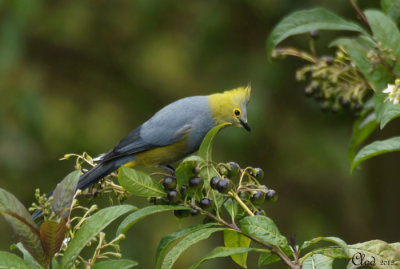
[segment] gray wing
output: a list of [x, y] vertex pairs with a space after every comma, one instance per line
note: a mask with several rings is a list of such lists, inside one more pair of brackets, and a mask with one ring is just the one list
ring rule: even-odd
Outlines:
[[105, 155], [102, 159], [104, 161], [127, 155], [131, 155], [158, 147], [172, 144], [177, 142], [184, 136], [189, 133], [192, 128], [192, 123], [197, 113], [204, 109], [204, 103], [208, 104], [205, 96], [196, 96], [182, 99], [168, 105], [156, 113], [153, 117], [129, 134], [111, 151]]

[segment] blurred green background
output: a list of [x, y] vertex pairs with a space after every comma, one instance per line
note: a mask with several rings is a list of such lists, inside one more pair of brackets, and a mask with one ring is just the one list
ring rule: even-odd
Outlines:
[[[263, 168], [266, 175], [263, 183], [279, 193], [279, 202], [264, 207], [268, 215], [273, 218], [284, 235], [295, 235], [299, 243], [312, 237], [336, 235], [351, 243], [379, 238], [388, 241], [399, 241], [398, 225], [400, 218], [398, 213], [399, 193], [398, 166], [399, 154], [392, 154], [369, 161], [351, 176], [346, 153], [351, 134], [352, 115], [345, 112], [335, 115], [320, 112], [318, 103], [303, 97], [304, 84], [294, 81], [295, 69], [303, 65], [299, 60], [289, 58], [283, 61], [268, 63], [265, 49], [266, 37], [274, 25], [285, 15], [295, 10], [320, 6], [327, 8], [349, 19], [356, 20], [356, 15], [346, 0], [318, 0], [210, 1], [146, 0], [88, 1], [2, 0], [0, 7], [0, 187], [12, 192], [28, 207], [33, 200], [35, 187], [48, 193], [73, 167], [73, 161], [58, 161], [65, 153], [86, 151], [93, 156], [109, 150], [125, 135], [166, 104], [186, 96], [208, 94], [252, 83], [252, 99], [249, 105], [249, 121], [253, 130], [249, 134], [242, 129], [228, 128], [218, 135], [215, 145], [215, 160], [220, 161], [236, 161], [243, 167], [249, 165]], [[179, 223], [171, 214], [163, 214], [145, 219], [128, 232], [126, 240], [122, 244], [122, 252], [126, 257], [139, 261], [139, 268], [153, 268], [156, 247], [162, 236], [190, 223], [202, 222], [198, 219], [190, 218]], [[211, 240], [201, 243], [190, 249], [180, 258], [176, 268], [185, 268], [223, 241], [221, 235], [214, 235]], [[0, 250], [6, 250], [16, 239], [4, 219], [0, 218]], [[228, 258], [205, 263], [202, 268], [239, 268]], [[384, 138], [398, 133], [400, 125], [394, 121], [382, 132], [374, 135], [374, 139]], [[333, 53], [324, 47], [336, 34], [323, 33], [318, 42], [319, 50], [326, 54]], [[306, 36], [291, 38], [290, 43], [306, 48], [308, 40]], [[256, 255], [250, 254], [250, 268], [256, 268]], [[136, 198], [128, 201], [141, 206], [146, 205], [145, 201]], [[363, 6], [378, 6], [378, 1], [362, 1]], [[274, 264], [271, 268], [286, 268]]]

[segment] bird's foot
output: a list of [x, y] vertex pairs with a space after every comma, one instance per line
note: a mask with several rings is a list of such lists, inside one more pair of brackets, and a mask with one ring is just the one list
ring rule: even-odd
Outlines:
[[175, 168], [173, 166], [169, 165], [161, 165], [160, 163], [159, 167], [165, 170], [166, 170], [173, 175], [175, 175]]

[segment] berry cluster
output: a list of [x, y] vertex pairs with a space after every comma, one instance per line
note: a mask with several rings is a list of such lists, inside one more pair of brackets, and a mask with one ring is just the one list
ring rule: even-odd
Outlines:
[[[259, 183], [264, 177], [264, 171], [260, 168], [248, 167], [242, 170], [236, 162], [231, 162], [227, 163], [221, 163], [216, 165], [200, 163], [196, 164], [191, 171], [192, 175], [187, 181], [187, 183], [179, 186], [178, 182], [183, 182], [176, 178], [175, 174], [166, 176], [162, 179], [161, 183], [166, 193], [165, 197], [151, 197], [149, 201], [157, 205], [164, 204], [189, 206], [188, 210], [174, 210], [175, 216], [179, 218], [186, 217], [190, 215], [194, 216], [199, 215], [202, 211], [215, 213], [217, 209], [212, 193], [215, 192], [226, 201], [227, 199], [235, 200], [239, 199], [241, 204], [254, 214], [264, 214], [264, 211], [258, 207], [266, 201], [276, 201], [277, 197], [276, 192]], [[209, 178], [205, 175], [208, 173], [201, 173], [205, 169], [212, 169], [214, 175]]]
[[363, 102], [370, 88], [362, 75], [351, 61], [345, 50], [339, 50], [334, 57], [327, 57], [315, 58], [315, 60], [312, 64], [306, 65], [299, 69], [296, 73], [297, 80], [305, 80], [307, 76], [311, 80], [304, 90], [306, 97], [313, 97], [316, 101], [321, 102], [321, 110], [326, 111], [330, 109], [334, 113], [338, 112], [341, 108], [349, 108], [356, 112], [361, 110]]

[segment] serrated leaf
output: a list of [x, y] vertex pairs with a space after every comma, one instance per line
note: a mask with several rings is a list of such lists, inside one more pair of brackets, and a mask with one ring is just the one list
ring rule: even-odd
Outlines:
[[[205, 261], [217, 258], [225, 257], [232, 256], [230, 257], [241, 255], [247, 255], [248, 252], [254, 251], [257, 249], [253, 248], [244, 248], [236, 247], [238, 248], [232, 247], [217, 247], [212, 251], [196, 263], [189, 268], [190, 269], [195, 269], [199, 266]], [[248, 267], [243, 267], [246, 268]]]
[[191, 233], [199, 230], [208, 228], [217, 225], [214, 223], [208, 223], [206, 224], [201, 224], [187, 227], [183, 228], [163, 237], [158, 245], [155, 257], [156, 257], [156, 268], [160, 268], [161, 267], [161, 263], [164, 257], [164, 255], [170, 246], [175, 242], [181, 238], [186, 236]]
[[306, 259], [303, 263], [302, 265], [302, 269], [332, 269], [333, 264], [334, 260], [333, 258], [319, 254], [314, 254]]
[[134, 195], [138, 196], [149, 197], [162, 197], [166, 195], [166, 191], [162, 188], [161, 184], [152, 179], [149, 175], [141, 171], [140, 171], [125, 167], [121, 167], [119, 170], [118, 179], [119, 183], [129, 192]]
[[186, 249], [200, 241], [203, 240], [207, 239], [211, 234], [216, 232], [225, 230], [225, 228], [205, 228], [207, 229], [202, 229], [194, 232], [190, 234], [184, 238], [178, 243], [166, 254], [164, 259], [161, 265], [161, 269], [170, 269], [179, 257]]
[[231, 125], [231, 123], [223, 123], [211, 129], [207, 134], [203, 140], [198, 151], [198, 155], [203, 159], [206, 161], [212, 161], [212, 148], [214, 139], [217, 134], [221, 129]]
[[61, 218], [60, 222], [53, 221], [47, 220], [42, 223], [40, 227], [40, 239], [44, 250], [49, 260], [50, 261], [54, 254], [58, 252], [60, 248], [65, 237], [66, 231], [66, 222], [64, 218]]
[[324, 241], [333, 243], [341, 247], [346, 255], [348, 255], [349, 251], [346, 242], [341, 239], [337, 237], [318, 237], [311, 240], [307, 241], [304, 242], [300, 248], [300, 251], [308, 247], [313, 244], [315, 244], [321, 241]]
[[351, 172], [353, 172], [356, 167], [361, 163], [375, 156], [376, 156], [387, 153], [396, 151], [400, 151], [400, 137], [394, 137], [392, 138], [380, 141], [376, 141], [369, 144], [361, 149], [356, 155], [353, 160], [351, 168]]
[[105, 208], [100, 210], [91, 216], [83, 223], [81, 227], [76, 233], [73, 239], [70, 241], [62, 259], [60, 265], [61, 268], [71, 268], [75, 262], [79, 254], [89, 241], [100, 232], [113, 221], [124, 214], [136, 209], [136, 207], [129, 205], [119, 205]]
[[[228, 248], [239, 248], [246, 249], [250, 246], [251, 240], [251, 239], [233, 230], [225, 230], [224, 233], [224, 245]], [[239, 265], [244, 268], [247, 268], [246, 261], [247, 263], [247, 252], [243, 252], [243, 253], [232, 254], [230, 255], [233, 261]]]
[[194, 176], [193, 170], [199, 162], [201, 162], [204, 160], [200, 157], [198, 156], [190, 156], [182, 161], [179, 165], [175, 170], [175, 174], [177, 181], [178, 188], [179, 187], [183, 185], [188, 185], [188, 180]]
[[381, 0], [381, 7], [382, 9], [394, 22], [399, 23], [400, 19], [400, 0]]
[[51, 203], [52, 208], [54, 212], [58, 213], [62, 212], [61, 215], [67, 218], [69, 214], [69, 208], [71, 207], [72, 201], [76, 191], [77, 184], [79, 180], [80, 176], [80, 171], [78, 170], [72, 172], [65, 177], [60, 183], [58, 183], [53, 193], [53, 200]]
[[127, 269], [132, 268], [138, 265], [139, 264], [135, 261], [130, 260], [126, 259], [121, 259], [119, 260], [113, 260], [103, 261], [95, 264], [92, 268], [93, 269]]
[[25, 208], [14, 195], [0, 188], [0, 212], [4, 217], [13, 230], [16, 235], [25, 248], [40, 265], [45, 265], [46, 261], [46, 257], [40, 241], [38, 228], [36, 224], [29, 213]]
[[245, 233], [262, 241], [263, 242], [273, 245], [277, 245], [284, 249], [288, 249], [288, 243], [286, 238], [280, 234], [280, 233], [274, 222], [269, 218], [265, 216], [259, 216], [249, 216], [242, 219], [239, 224], [240, 229]]
[[0, 268], [5, 268], [26, 269], [30, 269], [29, 265], [26, 262], [16, 255], [8, 252], [2, 251], [0, 251]]
[[365, 30], [356, 24], [348, 21], [325, 9], [321, 8], [317, 8], [309, 10], [303, 10], [292, 13], [282, 19], [274, 28], [270, 34], [267, 41], [267, 54], [269, 58], [274, 47], [287, 38], [291, 36], [310, 32], [314, 30], [325, 30], [348, 31], [365, 32]]
[[189, 210], [189, 208], [183, 206], [175, 205], [154, 205], [152, 206], [148, 206], [140, 209], [129, 215], [122, 221], [117, 230], [116, 234], [124, 233], [132, 226], [140, 220], [150, 215], [162, 212], [174, 210], [185, 210], [185, 209]]
[[[393, 55], [398, 59], [400, 59], [400, 32], [393, 20], [382, 12], [377, 10], [368, 10], [364, 12], [367, 18], [374, 36], [378, 42], [379, 41], [382, 44], [383, 48], [387, 48], [392, 50]], [[400, 67], [400, 63], [398, 60], [394, 68], [394, 72], [398, 72]]]
[[12, 244], [10, 247], [11, 250], [16, 249], [18, 249], [23, 255], [23, 260], [28, 264], [29, 268], [34, 269], [40, 269], [42, 268], [32, 256], [24, 247], [21, 242], [20, 244], [20, 242], [16, 244]]
[[265, 253], [261, 253], [258, 260], [258, 266], [261, 267], [261, 266], [270, 264], [276, 262], [280, 260], [280, 257], [277, 255], [273, 253], [269, 252]]

